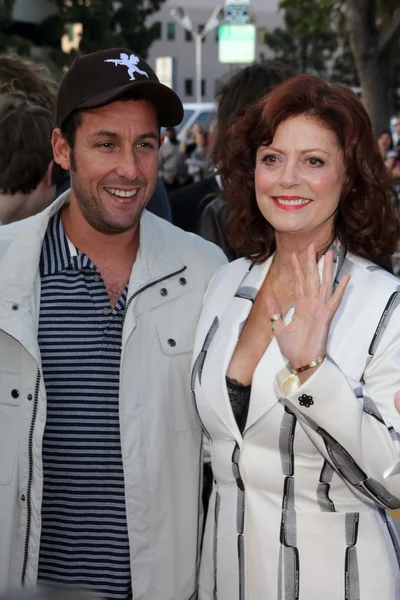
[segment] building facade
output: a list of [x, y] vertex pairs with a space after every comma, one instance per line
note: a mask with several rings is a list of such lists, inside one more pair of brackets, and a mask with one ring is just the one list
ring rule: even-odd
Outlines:
[[[152, 16], [149, 22], [158, 24], [159, 30], [159, 39], [153, 43], [148, 54], [148, 60], [152, 67], [156, 69], [157, 57], [171, 57], [173, 61], [172, 86], [184, 102], [194, 102], [196, 98], [196, 59], [195, 42], [192, 35], [170, 17], [170, 9], [178, 4], [172, 0], [167, 0], [159, 12]], [[202, 56], [201, 83], [202, 101], [208, 102], [213, 101], [222, 81], [232, 73], [246, 64], [220, 63], [218, 59], [218, 28], [207, 34], [202, 44]], [[281, 25], [282, 18], [277, 9], [277, 0], [252, 0], [250, 6], [250, 13], [252, 21], [256, 26], [256, 61], [266, 58], [270, 55], [268, 49], [264, 43], [264, 36], [265, 32]], [[194, 30], [200, 32], [209, 18], [217, 3], [216, 0], [182, 0], [178, 5], [185, 8], [190, 17]]]
[[[170, 15], [170, 9], [178, 5], [184, 7], [189, 14], [195, 31], [201, 31], [217, 4], [218, 0], [167, 0], [162, 6], [160, 11], [149, 17], [149, 24], [157, 23], [160, 38], [155, 41], [149, 50], [147, 58], [152, 67], [156, 70], [157, 59], [163, 57], [172, 58], [173, 70], [171, 74], [171, 85], [184, 102], [194, 102], [196, 98], [196, 59], [195, 42], [192, 35], [181, 27]], [[201, 95], [204, 102], [213, 101], [222, 81], [236, 70], [245, 65], [239, 64], [220, 63], [218, 57], [218, 28], [207, 34], [202, 44]], [[256, 61], [269, 56], [268, 48], [263, 44], [265, 31], [273, 29], [282, 23], [282, 18], [277, 9], [278, 0], [250, 0], [250, 16], [257, 29], [256, 52]], [[14, 19], [18, 21], [37, 23], [56, 11], [54, 4], [48, 0], [15, 0], [14, 11]], [[68, 51], [68, 39], [62, 39], [62, 49]], [[42, 51], [38, 49], [33, 49], [33, 56], [39, 59]], [[78, 37], [74, 41], [75, 46], [80, 43]]]

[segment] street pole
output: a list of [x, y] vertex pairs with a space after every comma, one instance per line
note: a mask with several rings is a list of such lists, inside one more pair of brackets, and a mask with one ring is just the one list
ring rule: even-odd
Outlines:
[[202, 98], [201, 90], [202, 70], [202, 42], [203, 36], [199, 33], [195, 33], [195, 51], [196, 57], [195, 55], [196, 71], [196, 84], [195, 88], [196, 94], [196, 102], [201, 104]]
[[170, 16], [180, 25], [186, 30], [192, 33], [195, 41], [195, 95], [197, 104], [202, 102], [202, 91], [201, 87], [202, 79], [202, 41], [204, 37], [221, 23], [224, 17], [223, 5], [218, 5], [213, 11], [202, 31], [203, 32], [197, 32], [194, 27], [186, 10], [180, 6], [171, 8], [169, 12]]

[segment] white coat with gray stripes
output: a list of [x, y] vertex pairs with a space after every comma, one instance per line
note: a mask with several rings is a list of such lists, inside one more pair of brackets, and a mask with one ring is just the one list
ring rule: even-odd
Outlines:
[[[388, 510], [400, 508], [400, 418], [394, 406], [394, 395], [400, 388], [400, 280], [338, 246], [335, 253], [335, 281], [349, 271], [351, 279], [330, 329], [327, 359], [312, 376], [295, 391], [286, 396], [280, 384], [287, 375], [286, 360], [274, 338], [264, 353], [253, 376], [247, 422], [242, 436], [233, 415], [226, 386], [225, 375], [240, 334], [256, 296], [269, 270], [273, 257], [258, 266], [243, 258], [220, 268], [208, 291], [197, 331], [192, 372], [192, 390], [203, 427], [214, 476], [201, 558], [199, 600], [398, 600], [400, 596], [400, 544]], [[284, 319], [289, 323], [293, 314], [293, 307]]]

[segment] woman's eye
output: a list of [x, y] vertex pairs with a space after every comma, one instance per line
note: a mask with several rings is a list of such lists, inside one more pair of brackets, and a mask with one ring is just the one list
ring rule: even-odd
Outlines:
[[313, 166], [320, 166], [324, 164], [324, 161], [316, 157], [311, 157], [307, 159], [310, 165]]
[[267, 164], [275, 164], [277, 161], [277, 157], [274, 155], [266, 155], [262, 158], [262, 162], [266, 163]]

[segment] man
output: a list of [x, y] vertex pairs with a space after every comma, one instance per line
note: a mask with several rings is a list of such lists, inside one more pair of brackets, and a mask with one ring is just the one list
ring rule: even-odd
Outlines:
[[[57, 183], [64, 178], [65, 172], [59, 169], [57, 174], [53, 168], [54, 163], [51, 142], [52, 131], [55, 127], [55, 118], [51, 112], [43, 107], [37, 106], [26, 100], [20, 95], [6, 94], [0, 97], [0, 224], [8, 224], [31, 216], [41, 211], [51, 203], [54, 197]], [[58, 178], [53, 177], [58, 174]]]
[[400, 140], [400, 113], [397, 117], [395, 124], [395, 131], [393, 136], [393, 140], [396, 147], [399, 144]]
[[179, 141], [177, 138], [175, 128], [171, 127], [165, 129], [165, 139], [163, 144], [159, 150], [159, 174], [164, 184], [167, 191], [171, 191], [180, 187], [184, 184], [187, 179], [187, 172], [184, 155], [180, 152], [179, 145]]
[[[21, 95], [34, 104], [46, 108], [53, 114], [55, 113], [56, 99], [58, 84], [49, 76], [47, 68], [43, 65], [39, 65], [32, 61], [13, 54], [2, 54], [0, 56], [0, 96], [6, 94]], [[172, 218], [171, 209], [166, 191], [161, 179], [158, 179], [154, 193], [146, 207], [149, 211], [171, 222]], [[61, 170], [58, 165], [54, 164], [51, 177], [56, 183], [54, 200], [70, 187], [70, 181], [69, 174]]]
[[182, 118], [182, 103], [172, 90], [160, 84], [153, 70], [140, 58], [134, 80], [130, 79], [126, 66], [112, 63], [129, 49], [104, 50], [77, 59], [62, 81], [57, 100], [57, 124], [52, 141], [55, 161], [71, 174], [71, 189], [40, 214], [0, 230], [0, 587], [34, 586], [38, 583], [91, 589], [109, 600], [187, 600], [196, 596], [196, 571], [199, 542], [199, 513], [201, 430], [189, 393], [192, 341], [203, 297], [211, 277], [225, 259], [216, 247], [169, 224], [144, 210], [156, 186], [160, 126], [175, 126]]

